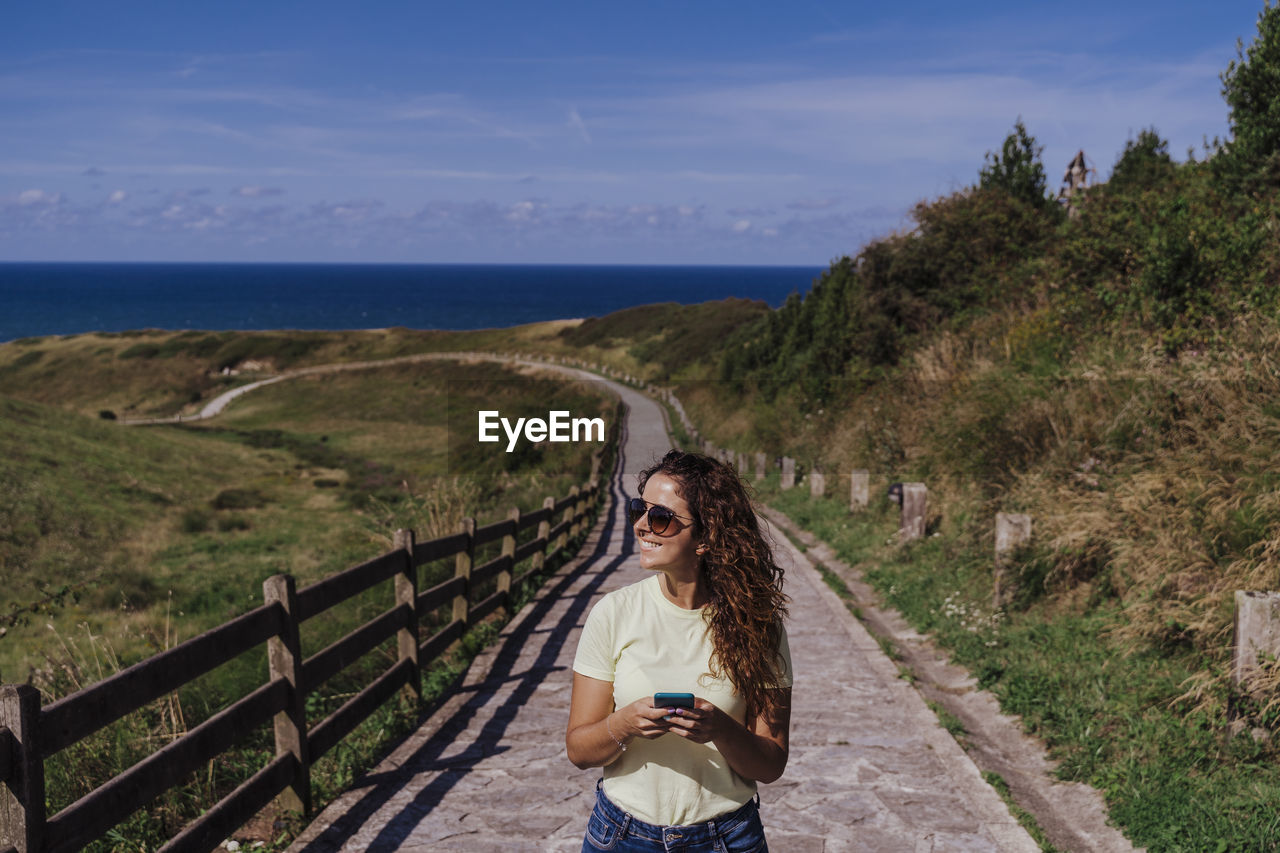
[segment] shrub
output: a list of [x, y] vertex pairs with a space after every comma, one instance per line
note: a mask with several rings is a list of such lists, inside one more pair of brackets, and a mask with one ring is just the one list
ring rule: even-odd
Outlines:
[[214, 508], [219, 510], [236, 509], [249, 509], [263, 507], [268, 501], [267, 497], [257, 489], [247, 488], [234, 488], [224, 490], [217, 495], [211, 503]]
[[131, 359], [150, 359], [156, 357], [160, 352], [160, 348], [158, 345], [149, 343], [137, 343], [125, 349], [119, 353], [118, 358], [122, 360]]
[[1141, 130], [1136, 139], [1129, 140], [1114, 166], [1107, 186], [1114, 191], [1141, 189], [1157, 187], [1167, 182], [1173, 177], [1176, 167], [1169, 154], [1167, 141], [1161, 138], [1154, 128]]
[[1034, 137], [1029, 135], [1020, 116], [1015, 123], [1013, 131], [1007, 136], [999, 153], [988, 151], [979, 176], [979, 189], [1000, 189], [1013, 197], [1033, 207], [1049, 209], [1056, 206], [1052, 197], [1046, 190], [1046, 177], [1040, 158], [1044, 146], [1038, 146]]
[[11, 367], [16, 368], [22, 368], [34, 364], [42, 359], [45, 354], [45, 350], [29, 350], [16, 358], [12, 363]]
[[210, 516], [206, 511], [196, 508], [192, 508], [183, 512], [180, 521], [180, 527], [183, 532], [189, 534], [202, 533], [208, 529], [210, 522]]
[[236, 531], [242, 531], [250, 529], [250, 523], [247, 518], [241, 515], [231, 515], [218, 519], [218, 529], [223, 532]]
[[1247, 49], [1237, 41], [1237, 58], [1230, 62], [1221, 76], [1223, 96], [1230, 108], [1229, 125], [1231, 136], [1216, 164], [1222, 176], [1232, 184], [1251, 192], [1280, 188], [1280, 6], [1272, 6], [1269, 0], [1257, 19], [1257, 35]]

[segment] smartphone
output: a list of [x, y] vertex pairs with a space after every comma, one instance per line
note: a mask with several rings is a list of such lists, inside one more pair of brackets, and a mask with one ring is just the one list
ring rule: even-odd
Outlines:
[[656, 693], [653, 697], [653, 706], [656, 708], [675, 708], [694, 709], [694, 696], [690, 693]]

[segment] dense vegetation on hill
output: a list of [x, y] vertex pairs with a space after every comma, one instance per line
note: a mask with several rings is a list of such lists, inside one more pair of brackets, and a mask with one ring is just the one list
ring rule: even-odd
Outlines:
[[[836, 509], [811, 508], [795, 493], [778, 499], [845, 547], [893, 604], [944, 639], [981, 680], [1055, 748], [1065, 776], [1099, 786], [1130, 837], [1154, 850], [1277, 849], [1274, 801], [1280, 790], [1280, 665], [1263, 660], [1261, 674], [1241, 690], [1229, 678], [1234, 589], [1280, 589], [1280, 482], [1274, 462], [1280, 432], [1280, 10], [1269, 6], [1259, 16], [1258, 35], [1221, 74], [1232, 134], [1177, 162], [1154, 127], [1125, 142], [1107, 179], [1076, 195], [1069, 209], [1048, 195], [1038, 144], [1020, 121], [966, 190], [916, 206], [911, 230], [887, 236], [832, 264], [808, 295], [734, 331], [719, 358], [703, 363], [703, 375], [720, 381], [685, 385], [685, 405], [718, 445], [790, 454], [837, 484], [862, 467], [878, 482], [923, 481], [930, 490], [932, 540], [907, 552], [884, 547], [884, 530]], [[1016, 562], [1013, 595], [993, 605], [993, 518], [997, 511], [1028, 512], [1034, 517], [1035, 537]]]

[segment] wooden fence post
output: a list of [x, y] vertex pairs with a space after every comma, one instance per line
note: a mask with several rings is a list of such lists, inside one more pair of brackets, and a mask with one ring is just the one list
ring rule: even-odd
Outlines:
[[504, 606], [509, 614], [511, 607], [511, 586], [514, 567], [514, 557], [521, 513], [518, 507], [514, 507], [509, 511], [508, 518], [511, 522], [511, 531], [502, 538], [501, 556], [507, 559], [507, 563], [497, 577], [497, 589], [504, 594]]
[[1013, 586], [1005, 577], [1009, 556], [1019, 547], [1030, 541], [1032, 529], [1031, 515], [997, 512], [995, 531], [995, 559], [993, 603], [997, 608], [1003, 605], [1013, 592]]
[[1280, 656], [1280, 593], [1236, 590], [1234, 597], [1236, 614], [1232, 675], [1234, 683], [1239, 685], [1246, 681], [1258, 668], [1259, 654]]
[[765, 479], [766, 455], [761, 452], [757, 452], [755, 455], [755, 480], [759, 481]]
[[[539, 524], [537, 531], [537, 537], [544, 540], [548, 539], [551, 526], [550, 517], [555, 504], [554, 496], [547, 496], [543, 503], [543, 508], [548, 511], [546, 517]], [[532, 556], [532, 569], [535, 573], [541, 571], [545, 565], [547, 552], [550, 546], [550, 542], [544, 542], [543, 547]]]
[[419, 664], [419, 616], [417, 606], [417, 568], [414, 563], [414, 534], [412, 530], [400, 529], [395, 532], [394, 545], [405, 553], [405, 569], [395, 576], [395, 599], [397, 606], [406, 606], [408, 610], [406, 625], [397, 632], [398, 659], [411, 661], [412, 672], [402, 695], [416, 706], [421, 704], [421, 676]]
[[587, 527], [586, 519], [591, 507], [593, 491], [592, 490], [592, 483], [588, 483], [580, 489], [578, 508], [575, 513], [579, 520], [577, 526], [579, 534], [585, 534]]
[[869, 471], [862, 469], [856, 469], [851, 472], [850, 510], [862, 510], [869, 506], [870, 493], [869, 486]]
[[273, 681], [283, 678], [291, 685], [289, 706], [274, 716], [275, 755], [293, 754], [298, 766], [290, 787], [279, 795], [278, 802], [285, 809], [310, 814], [311, 799], [305, 701], [299, 623], [296, 617], [296, 585], [293, 576], [277, 575], [264, 580], [263, 591], [265, 604], [278, 603], [283, 611], [283, 625], [281, 633], [268, 639], [269, 678]]
[[574, 485], [569, 492], [573, 499], [568, 508], [569, 516], [571, 523], [569, 529], [569, 539], [571, 540], [576, 538], [580, 530], [581, 525], [580, 516], [583, 502], [582, 491], [579, 486]]
[[823, 473], [815, 468], [810, 475], [810, 489], [811, 497], [823, 497], [825, 493], [825, 477]]
[[597, 450], [592, 453], [592, 465], [591, 469], [590, 482], [594, 483], [598, 480], [599, 472], [603, 458], [603, 451]]
[[925, 533], [927, 514], [927, 486], [922, 483], [902, 483], [902, 504], [899, 537], [902, 542], [923, 538]]
[[12, 846], [19, 853], [34, 853], [42, 849], [46, 817], [44, 767], [39, 743], [38, 728], [41, 706], [39, 691], [30, 685], [7, 684], [0, 688], [0, 736], [7, 742], [0, 752], [7, 755], [7, 760], [0, 761], [0, 832], [0, 850]]
[[466, 534], [467, 539], [465, 547], [457, 554], [455, 565], [455, 577], [464, 579], [463, 590], [454, 596], [452, 612], [452, 620], [461, 621], [465, 629], [468, 625], [469, 617], [470, 578], [474, 562], [475, 543], [474, 536], [476, 525], [475, 518], [463, 518], [460, 523], [459, 532]]
[[781, 488], [785, 490], [795, 486], [795, 459], [783, 456], [782, 463]]
[[[571, 502], [563, 511], [560, 524], [565, 525], [556, 542], [556, 550], [558, 551], [566, 547], [569, 537], [569, 525], [572, 521], [573, 509], [573, 505]], [[571, 496], [573, 492], [571, 488]]]

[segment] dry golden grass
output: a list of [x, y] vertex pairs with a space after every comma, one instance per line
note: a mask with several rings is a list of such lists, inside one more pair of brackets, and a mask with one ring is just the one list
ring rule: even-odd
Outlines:
[[[1056, 327], [1051, 312], [1033, 307], [985, 318], [962, 334], [943, 330], [917, 348], [891, 378], [809, 417], [770, 411], [781, 452], [822, 465], [828, 476], [828, 491], [843, 494], [851, 468], [871, 469], [875, 489], [895, 480], [924, 480], [930, 489], [930, 507], [944, 534], [989, 549], [996, 511], [1029, 512], [1034, 518], [1033, 558], [1047, 563], [1041, 606], [1080, 610], [1104, 600], [1121, 604], [1111, 636], [1131, 649], [1194, 648], [1209, 662], [1202, 680], [1188, 686], [1200, 701], [1225, 701], [1235, 589], [1280, 589], [1280, 468], [1273, 461], [1280, 444], [1280, 327], [1263, 319], [1244, 317], [1211, 340], [1171, 358], [1160, 344], [1120, 331], [1078, 342]], [[742, 401], [717, 399], [714, 389], [700, 388], [684, 400], [698, 423], [711, 424], [727, 446], [750, 451], [762, 427], [735, 416]], [[1280, 678], [1269, 669], [1253, 683], [1261, 707], [1276, 708]]]

